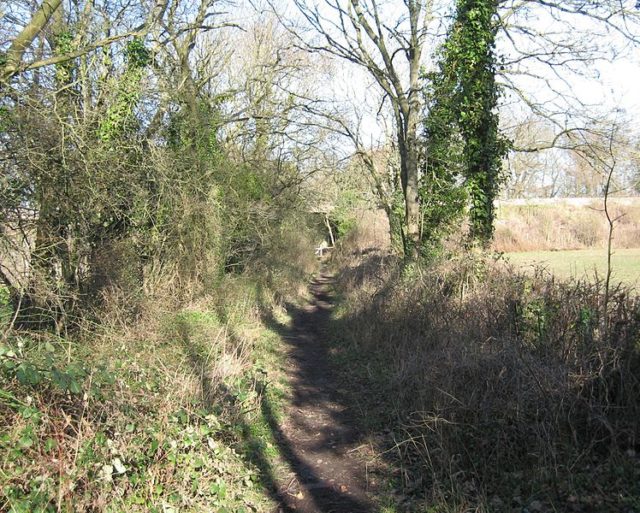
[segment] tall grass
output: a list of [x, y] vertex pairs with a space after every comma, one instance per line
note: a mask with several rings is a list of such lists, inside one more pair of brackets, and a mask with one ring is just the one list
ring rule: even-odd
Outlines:
[[[608, 229], [607, 221], [602, 209], [602, 202], [597, 200], [577, 203], [559, 201], [555, 203], [533, 204], [503, 204], [499, 206], [493, 247], [498, 251], [508, 252], [597, 248], [605, 248], [607, 243]], [[617, 201], [612, 197], [612, 217], [617, 218], [614, 231], [614, 244], [616, 248], [640, 248], [640, 203]]]
[[383, 252], [369, 251], [347, 264], [345, 259], [335, 258], [341, 264], [337, 281], [342, 302], [338, 318], [340, 339], [353, 356], [354, 375], [366, 382], [372, 398], [362, 412], [390, 428], [403, 466], [405, 483], [414, 495], [422, 493], [437, 511], [511, 511], [537, 501], [534, 506], [565, 511], [570, 505], [614, 512], [638, 505], [637, 451], [640, 440], [640, 300], [621, 287], [612, 291], [605, 310], [603, 283], [557, 282], [549, 275], [526, 276], [513, 269], [506, 269], [477, 255], [452, 254], [429, 266], [404, 266]]

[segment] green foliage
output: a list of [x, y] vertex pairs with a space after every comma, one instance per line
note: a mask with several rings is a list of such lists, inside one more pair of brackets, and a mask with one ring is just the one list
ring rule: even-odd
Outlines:
[[[54, 41], [54, 52], [56, 56], [64, 56], [70, 54], [75, 49], [74, 44], [74, 34], [69, 30], [65, 30], [55, 34]], [[59, 84], [68, 84], [72, 79], [75, 66], [74, 60], [70, 60], [56, 64], [56, 78]]]
[[337, 231], [337, 236], [340, 238], [344, 237], [350, 233], [357, 225], [356, 219], [352, 216], [343, 212], [337, 212], [334, 218]]
[[71, 53], [74, 49], [73, 43], [74, 37], [73, 33], [69, 30], [65, 30], [56, 34], [55, 39], [55, 44], [56, 54], [62, 56]]
[[11, 303], [11, 297], [9, 289], [5, 285], [0, 285], [0, 330], [9, 323], [13, 313], [13, 309]]
[[11, 111], [8, 107], [4, 106], [0, 106], [0, 132], [4, 132], [8, 130], [11, 125]]
[[458, 227], [468, 199], [468, 194], [464, 187], [459, 186], [456, 182], [455, 177], [448, 171], [429, 168], [427, 172], [429, 175], [424, 176], [419, 190], [421, 213], [423, 252], [427, 251], [445, 236]]
[[123, 135], [133, 120], [133, 113], [141, 95], [140, 86], [145, 68], [151, 64], [151, 54], [140, 38], [134, 38], [125, 45], [124, 54], [126, 66], [125, 70], [118, 79], [118, 86], [115, 93], [115, 99], [100, 122], [98, 130], [98, 138], [104, 142], [113, 142]]
[[[425, 183], [423, 187], [425, 197], [435, 197], [435, 204], [442, 203], [448, 211], [443, 218], [448, 219], [453, 214], [462, 210], [466, 199], [460, 189], [465, 188], [470, 202], [469, 214], [472, 238], [485, 245], [493, 235], [494, 204], [501, 178], [502, 159], [508, 148], [508, 142], [499, 132], [498, 117], [495, 111], [499, 93], [495, 78], [496, 59], [494, 49], [497, 26], [495, 20], [498, 3], [494, 0], [458, 0], [456, 8], [456, 16], [440, 56], [438, 71], [428, 77], [431, 83], [427, 98], [428, 112], [425, 122], [425, 134], [427, 141]], [[439, 226], [443, 219], [427, 217], [427, 229]]]
[[152, 61], [151, 52], [146, 47], [143, 40], [139, 37], [135, 37], [131, 41], [127, 42], [124, 52], [127, 64], [127, 66], [133, 69], [141, 69], [150, 65]]
[[[264, 366], [274, 366], [274, 336], [265, 332], [250, 314], [254, 305], [246, 301], [255, 296], [249, 282], [243, 282], [234, 293], [231, 279], [220, 293], [208, 299], [211, 310], [187, 309], [160, 318], [164, 333], [144, 333], [151, 339], [140, 340], [122, 339], [122, 335], [74, 343], [52, 337], [11, 337], [8, 344], [0, 347], [0, 488], [0, 502], [7, 511], [69, 511], [97, 509], [101, 511], [219, 511], [240, 512], [272, 510], [250, 451], [262, 446], [272, 458], [276, 456], [266, 421], [257, 413], [262, 393], [274, 400], [280, 395], [276, 383], [266, 389]], [[212, 376], [209, 391], [200, 393], [200, 381]], [[251, 336], [239, 339], [234, 332], [246, 326]], [[224, 367], [217, 365], [223, 355], [234, 366]]]
[[[340, 238], [344, 237], [354, 229], [357, 223], [356, 216], [356, 210], [362, 207], [362, 202], [360, 192], [347, 186], [345, 187], [336, 198], [334, 208], [330, 214], [330, 219], [337, 229], [337, 236]], [[344, 186], [347, 184], [341, 184]]]
[[516, 314], [518, 317], [520, 335], [525, 341], [533, 346], [538, 346], [544, 342], [549, 332], [549, 318], [551, 314], [545, 301], [541, 298], [525, 298], [524, 303], [516, 303]]
[[5, 345], [0, 346], [0, 369], [4, 374], [5, 379], [16, 379], [18, 383], [26, 387], [48, 386], [61, 392], [69, 392], [77, 395], [82, 392], [82, 385], [88, 374], [87, 369], [74, 363], [70, 364], [65, 363], [56, 356], [56, 350], [50, 341], [43, 344], [34, 344], [36, 342], [18, 338], [15, 346]]

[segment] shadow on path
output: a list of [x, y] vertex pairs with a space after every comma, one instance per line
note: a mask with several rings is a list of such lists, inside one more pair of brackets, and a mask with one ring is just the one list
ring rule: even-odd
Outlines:
[[282, 512], [323, 513], [373, 513], [377, 510], [367, 497], [368, 488], [365, 463], [357, 453], [362, 442], [352, 415], [333, 378], [325, 332], [330, 320], [332, 303], [329, 292], [331, 277], [322, 274], [312, 282], [310, 289], [314, 299], [302, 308], [288, 305], [292, 320], [291, 326], [280, 324], [269, 313], [265, 313], [265, 323], [283, 339], [288, 350], [286, 371], [292, 391], [291, 404], [281, 421], [277, 418], [267, 396], [262, 400], [262, 413], [278, 445], [279, 452], [289, 465], [292, 473], [287, 476], [276, 476], [262, 450], [254, 446], [251, 458], [261, 471], [263, 484], [270, 488]]

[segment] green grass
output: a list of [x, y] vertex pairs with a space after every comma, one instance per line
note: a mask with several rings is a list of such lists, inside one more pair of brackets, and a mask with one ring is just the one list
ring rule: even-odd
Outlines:
[[[606, 273], [606, 249], [587, 249], [585, 250], [541, 251], [510, 253], [504, 253], [511, 263], [524, 269], [532, 269], [537, 265], [544, 267], [560, 278], [595, 279], [595, 277], [604, 278]], [[636, 286], [640, 283], [640, 248], [614, 250], [612, 259], [613, 281], [623, 283], [627, 285]]]

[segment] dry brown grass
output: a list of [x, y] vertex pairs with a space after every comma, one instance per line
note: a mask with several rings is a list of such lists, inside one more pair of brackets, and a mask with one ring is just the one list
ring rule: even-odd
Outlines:
[[640, 439], [640, 348], [640, 301], [623, 289], [612, 291], [606, 319], [603, 312], [603, 283], [558, 283], [549, 275], [526, 276], [470, 254], [452, 255], [433, 267], [402, 267], [390, 256], [369, 252], [341, 269], [338, 280], [343, 303], [338, 327], [351, 351], [359, 356], [352, 361], [366, 361], [366, 370], [361, 373], [379, 404], [364, 408], [367, 412], [381, 411], [386, 420], [399, 419], [396, 450], [409, 470], [405, 475], [407, 485], [420, 490], [452, 511], [509, 511], [539, 497], [545, 508], [565, 508], [577, 495], [598, 483], [599, 491], [588, 497], [578, 496], [577, 512], [596, 505], [598, 511], [623, 511], [639, 491], [634, 475], [635, 455]]
[[[544, 203], [528, 202], [510, 203], [505, 201], [499, 205], [493, 248], [498, 251], [507, 252], [599, 248], [606, 247], [608, 231], [607, 221], [603, 211], [602, 200], [588, 200], [560, 200]], [[611, 198], [611, 202], [613, 218], [619, 218], [615, 225], [614, 236], [614, 244], [616, 248], [640, 248], [640, 201], [636, 199]]]
[[337, 268], [341, 268], [350, 264], [355, 256], [366, 254], [377, 251], [388, 252], [391, 244], [388, 218], [383, 210], [370, 211], [365, 209], [354, 212], [355, 224], [352, 230], [337, 241], [335, 250], [331, 254], [331, 261]]

